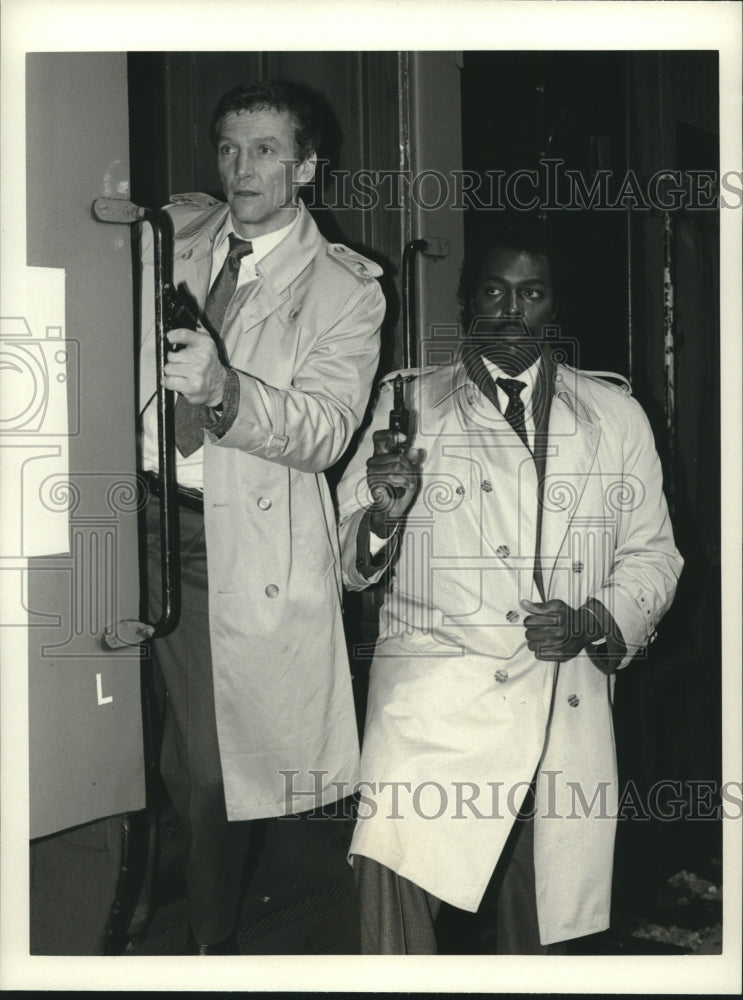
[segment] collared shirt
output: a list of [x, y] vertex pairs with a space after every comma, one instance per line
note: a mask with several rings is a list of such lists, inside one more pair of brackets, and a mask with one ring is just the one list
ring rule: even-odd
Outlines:
[[531, 366], [515, 376], [506, 373], [487, 357], [483, 355], [483, 360], [496, 386], [497, 396], [501, 413], [505, 414], [509, 399], [507, 395], [501, 387], [497, 385], [497, 378], [514, 379], [525, 383], [525, 387], [521, 390], [520, 397], [524, 405], [524, 411], [525, 427], [529, 446], [533, 452], [535, 435], [535, 422], [532, 404], [535, 384], [538, 377], [541, 359], [537, 359]]
[[[236, 288], [256, 279], [256, 264], [288, 236], [299, 218], [299, 210], [294, 218], [287, 226], [273, 232], [250, 239], [253, 252], [241, 259]], [[146, 470], [158, 470], [157, 403], [154, 396], [142, 414], [142, 469]], [[185, 458], [176, 448], [176, 477], [180, 486], [193, 489], [203, 489], [203, 446]], [[229, 212], [214, 241], [209, 288], [214, 282], [224, 263], [229, 249], [229, 234], [235, 231], [232, 216]]]
[[[296, 223], [299, 215], [298, 210], [295, 218], [285, 227], [261, 236], [251, 238], [252, 252], [241, 259], [236, 288], [240, 287], [256, 278], [256, 264], [279, 244], [289, 233]], [[217, 234], [214, 243], [210, 280], [209, 287], [214, 282], [226, 259], [229, 248], [229, 235], [233, 232], [241, 239], [246, 239], [235, 231], [232, 216], [228, 214], [221, 229]]]

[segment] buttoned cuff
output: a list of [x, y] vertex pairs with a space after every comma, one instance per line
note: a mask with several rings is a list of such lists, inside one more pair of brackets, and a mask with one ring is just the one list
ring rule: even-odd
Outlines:
[[214, 439], [218, 440], [224, 436], [232, 426], [237, 416], [240, 398], [240, 383], [236, 372], [232, 368], [227, 368], [222, 401], [217, 407], [211, 407], [206, 405], [200, 406], [199, 419], [206, 432]]

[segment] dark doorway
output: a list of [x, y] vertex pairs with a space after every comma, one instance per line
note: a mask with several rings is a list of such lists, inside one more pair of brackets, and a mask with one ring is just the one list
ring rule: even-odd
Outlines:
[[[614, 708], [621, 788], [652, 807], [618, 824], [614, 898], [617, 925], [629, 926], [633, 915], [654, 913], [659, 899], [673, 899], [666, 881], [686, 869], [713, 881], [721, 879], [720, 423], [719, 348], [719, 205], [696, 189], [704, 177], [719, 177], [719, 88], [717, 52], [488, 52], [465, 52], [462, 75], [463, 168], [489, 180], [480, 186], [478, 210], [465, 212], [465, 243], [470, 248], [481, 227], [496, 225], [504, 211], [536, 211], [545, 216], [552, 260], [556, 259], [560, 333], [576, 356], [567, 362], [583, 369], [616, 372], [629, 378], [655, 432], [676, 541], [686, 561], [675, 602], [659, 629], [657, 640], [617, 678]], [[657, 176], [673, 170], [683, 195], [671, 200]], [[673, 918], [686, 926], [680, 909]]]
[[575, 211], [570, 206], [595, 184], [598, 197], [612, 204], [627, 168], [626, 56], [623, 52], [466, 52], [462, 80], [463, 169], [493, 177], [495, 210], [466, 214], [465, 235], [469, 242], [481, 226], [494, 223], [500, 210], [528, 211], [532, 202], [547, 217], [553, 258], [560, 266], [556, 278], [561, 336], [576, 340], [576, 367], [617, 371], [627, 375], [629, 364], [629, 316], [627, 223], [626, 210]]

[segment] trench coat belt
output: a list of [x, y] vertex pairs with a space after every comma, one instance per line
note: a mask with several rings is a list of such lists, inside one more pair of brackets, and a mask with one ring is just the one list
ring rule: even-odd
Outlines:
[[[204, 509], [203, 496], [203, 491], [195, 488], [188, 488], [177, 485], [176, 490], [176, 499], [179, 506], [203, 514]], [[159, 498], [162, 494], [162, 482], [158, 474], [151, 470], [142, 472], [142, 477], [146, 483], [149, 493]]]

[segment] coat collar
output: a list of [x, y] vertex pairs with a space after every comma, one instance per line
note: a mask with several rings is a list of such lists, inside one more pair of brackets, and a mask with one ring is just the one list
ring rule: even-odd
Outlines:
[[[256, 266], [256, 271], [272, 288], [278, 294], [282, 293], [308, 266], [320, 249], [323, 239], [312, 217], [300, 198], [298, 202], [299, 216], [289, 236], [268, 253]], [[290, 244], [291, 250], [286, 252]]]
[[[570, 420], [578, 421], [582, 425], [598, 429], [600, 425], [600, 417], [593, 407], [590, 396], [581, 383], [581, 375], [576, 370], [557, 363], [553, 368], [553, 409], [558, 400], [557, 412]], [[469, 376], [463, 361], [430, 371], [429, 391], [430, 405], [437, 408], [452, 396], [460, 400], [460, 405], [465, 405], [478, 396], [481, 390]], [[567, 409], [567, 413], [561, 410], [563, 406]]]
[[[322, 236], [300, 198], [298, 202], [299, 215], [294, 228], [290, 234], [291, 251], [287, 253], [287, 239], [283, 240], [256, 265], [256, 273], [264, 279], [275, 293], [280, 294], [298, 277], [316, 255], [322, 242]], [[176, 233], [178, 241], [186, 240], [198, 235], [205, 235], [212, 246], [229, 212], [229, 207], [225, 202], [200, 215]]]

